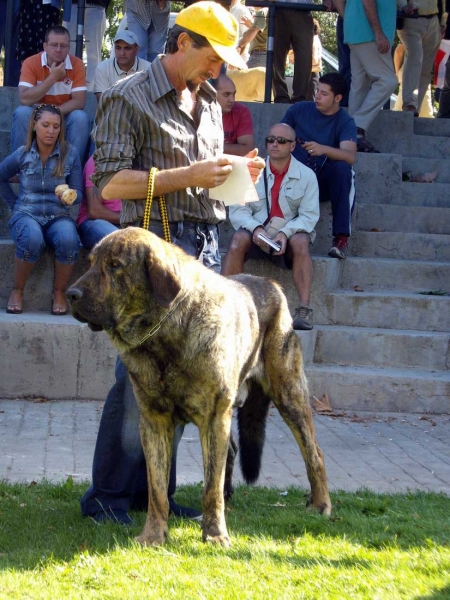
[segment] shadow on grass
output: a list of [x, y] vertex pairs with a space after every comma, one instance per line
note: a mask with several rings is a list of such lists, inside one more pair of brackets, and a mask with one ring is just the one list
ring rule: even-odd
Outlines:
[[[281, 490], [239, 486], [226, 511], [229, 534], [237, 543], [226, 554], [233, 560], [245, 560], [249, 550], [239, 548], [237, 538], [255, 539], [255, 548], [261, 538], [272, 539], [277, 542], [293, 543], [293, 553], [288, 557], [277, 557], [276, 550], [272, 556], [273, 560], [288, 561], [297, 566], [311, 565], [313, 561], [304, 559], [295, 549], [298, 539], [308, 535], [314, 538], [344, 539], [348, 542], [376, 550], [392, 546], [405, 550], [433, 545], [447, 545], [450, 537], [450, 498], [439, 494], [416, 493], [389, 495], [377, 495], [364, 490], [356, 493], [336, 492], [332, 494], [333, 516], [329, 518], [305, 511], [305, 492], [296, 488]], [[136, 525], [128, 527], [112, 524], [97, 525], [92, 520], [80, 517], [79, 501], [86, 487], [68, 482], [58, 486], [42, 483], [32, 486], [0, 483], [0, 569], [32, 569], [48, 559], [69, 561], [85, 549], [100, 554], [107, 553], [117, 546], [131, 548], [144, 523], [145, 513], [132, 513]], [[202, 486], [182, 486], [177, 493], [178, 503], [200, 508]], [[358, 564], [358, 568], [368, 568], [361, 559], [344, 557], [335, 564], [343, 567]], [[171, 529], [193, 527], [192, 523], [169, 519], [169, 549]], [[200, 546], [188, 549], [191, 556], [217, 551], [214, 547]], [[195, 525], [199, 541], [202, 529]], [[429, 598], [446, 597], [434, 595]]]
[[417, 596], [415, 600], [448, 600], [450, 597], [450, 586], [437, 590], [436, 590], [425, 596]]

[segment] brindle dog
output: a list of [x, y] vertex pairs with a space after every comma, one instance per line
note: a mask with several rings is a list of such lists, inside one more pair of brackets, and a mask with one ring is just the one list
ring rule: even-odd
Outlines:
[[323, 454], [316, 441], [300, 344], [294, 331], [285, 296], [277, 284], [266, 279], [247, 275], [223, 277], [212, 272], [178, 248], [142, 229], [133, 227], [107, 235], [91, 252], [91, 268], [67, 292], [73, 316], [95, 331], [105, 330], [118, 350], [129, 372], [140, 411], [140, 432], [146, 459], [149, 488], [148, 514], [143, 531], [137, 539], [143, 544], [158, 545], [165, 541], [168, 531], [168, 508], [167, 492], [174, 424], [192, 422], [199, 427], [204, 467], [203, 518], [202, 528], [203, 540], [230, 546], [224, 514], [224, 478], [233, 409], [237, 408], [241, 468], [246, 482], [254, 482], [259, 476], [268, 408], [272, 400], [293, 433], [303, 456], [311, 489], [306, 505], [328, 515], [331, 511]]

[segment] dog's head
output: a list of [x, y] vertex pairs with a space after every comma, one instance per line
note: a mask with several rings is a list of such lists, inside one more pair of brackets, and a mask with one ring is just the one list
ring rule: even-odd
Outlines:
[[179, 250], [146, 230], [134, 227], [130, 227], [110, 234], [94, 247], [90, 255], [90, 269], [69, 288], [67, 294], [73, 316], [80, 321], [88, 324], [93, 331], [105, 330], [112, 335], [117, 335], [125, 342], [130, 336], [139, 335], [141, 329], [150, 326], [159, 320], [163, 311], [171, 306], [180, 292], [182, 286], [180, 274]]

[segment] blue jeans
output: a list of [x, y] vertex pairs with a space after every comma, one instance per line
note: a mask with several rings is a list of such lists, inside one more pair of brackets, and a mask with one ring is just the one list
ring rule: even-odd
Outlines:
[[82, 245], [89, 250], [90, 250], [102, 239], [109, 234], [119, 229], [119, 227], [103, 219], [87, 219], [78, 226], [78, 230]]
[[152, 62], [158, 55], [163, 53], [165, 46], [167, 37], [169, 20], [169, 13], [167, 16], [168, 20], [167, 27], [159, 31], [155, 30], [153, 23], [151, 23], [148, 29], [144, 29], [136, 19], [136, 18], [132, 12], [129, 11], [126, 13], [127, 17], [127, 28], [137, 36], [140, 49], [138, 54], [139, 58]]
[[[84, 164], [90, 132], [90, 125], [88, 115], [82, 110], [75, 110], [64, 116], [66, 133], [66, 140], [77, 149], [82, 165]], [[13, 151], [25, 144], [30, 120], [35, 107], [33, 106], [20, 106], [14, 111], [11, 132], [11, 147]]]
[[354, 171], [346, 161], [339, 161], [327, 160], [317, 173], [316, 172], [319, 188], [319, 198], [320, 202], [331, 201], [332, 213], [332, 235], [335, 236], [339, 234], [351, 235], [351, 216], [354, 208], [355, 198]]
[[[139, 432], [139, 414], [131, 383], [127, 371], [119, 357], [117, 361], [115, 374], [116, 380], [107, 397], [102, 414], [93, 460], [92, 483], [81, 500], [81, 509], [83, 516], [92, 515], [102, 510], [115, 509], [145, 509], [148, 500], [146, 465]], [[218, 248], [218, 232], [216, 226], [196, 226], [192, 223], [170, 224], [172, 242], [216, 271], [220, 273], [220, 256]], [[175, 429], [168, 496], [172, 496], [176, 489], [176, 461], [178, 445], [184, 429], [184, 425], [177, 425]], [[150, 225], [150, 230], [163, 238], [163, 231], [160, 224], [155, 223]]]
[[43, 226], [26, 213], [17, 212], [12, 215], [8, 223], [9, 232], [16, 245], [15, 257], [26, 262], [36, 262], [46, 246], [53, 248], [55, 252], [55, 259], [59, 262], [65, 264], [72, 264], [78, 259], [80, 243], [75, 223], [71, 218], [67, 217], [56, 218]]
[[350, 54], [350, 49], [348, 45], [344, 43], [343, 24], [343, 19], [339, 16], [336, 23], [336, 33], [338, 49], [338, 58], [339, 72], [345, 77], [348, 87], [347, 93], [345, 94], [340, 103], [340, 107], [347, 107], [348, 105], [349, 93], [351, 85], [351, 77]]

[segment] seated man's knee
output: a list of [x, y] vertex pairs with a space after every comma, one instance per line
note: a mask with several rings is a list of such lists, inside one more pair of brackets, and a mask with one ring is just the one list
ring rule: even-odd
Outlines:
[[309, 256], [310, 252], [310, 234], [303, 232], [296, 232], [288, 241], [288, 245], [293, 255], [302, 256]]
[[228, 251], [234, 253], [243, 254], [247, 253], [251, 246], [252, 240], [252, 236], [248, 230], [241, 228], [236, 231], [233, 236], [230, 242]]

